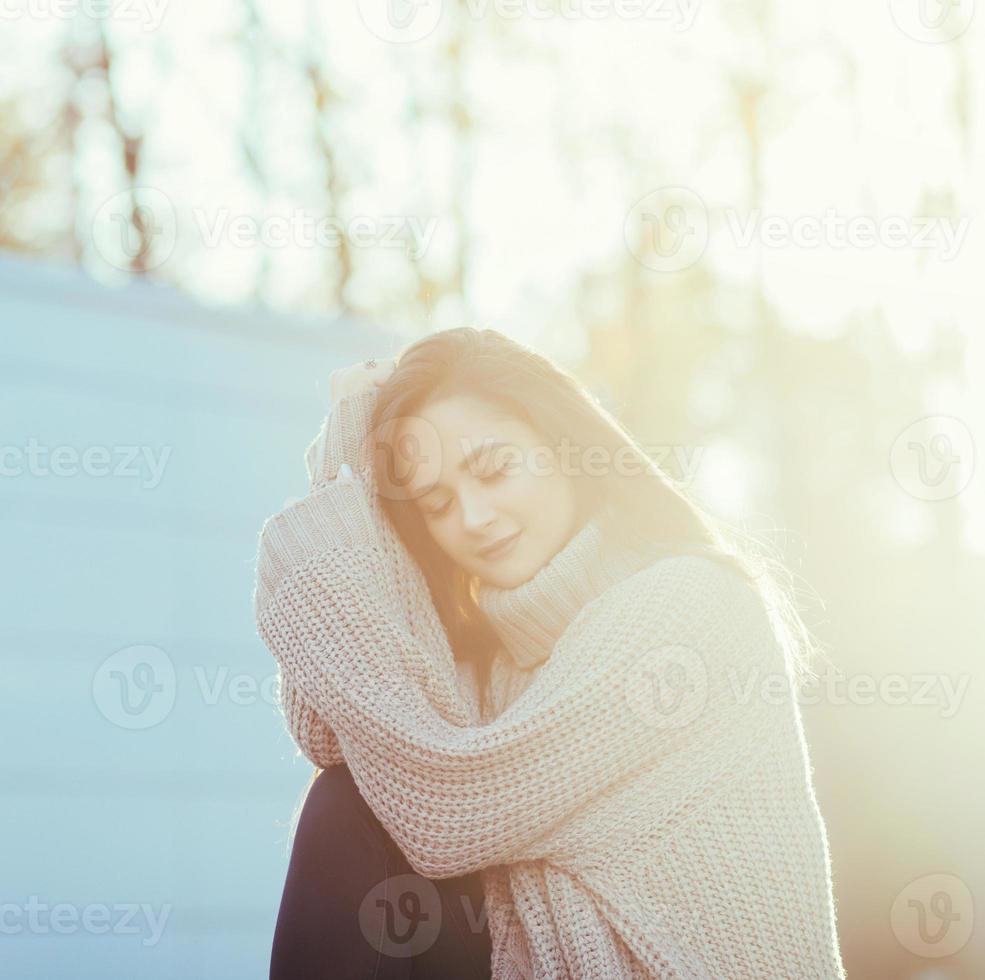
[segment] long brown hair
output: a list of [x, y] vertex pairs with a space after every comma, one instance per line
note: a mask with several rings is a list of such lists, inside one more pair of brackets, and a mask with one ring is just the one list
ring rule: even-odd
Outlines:
[[[699, 554], [733, 567], [759, 591], [797, 682], [816, 677], [809, 663], [819, 648], [798, 612], [792, 578], [773, 547], [763, 539], [710, 514], [689, 497], [683, 484], [656, 466], [639, 443], [573, 374], [534, 350], [493, 329], [462, 327], [434, 333], [409, 345], [399, 355], [395, 369], [379, 391], [371, 424], [374, 440], [373, 464], [378, 487], [387, 485], [386, 461], [395, 455], [397, 446], [380, 453], [378, 444], [399, 432], [398, 420], [416, 416], [426, 404], [455, 396], [476, 398], [532, 427], [551, 448], [567, 442], [577, 451], [601, 447], [603, 459], [621, 461], [598, 475], [576, 465], [572, 474], [577, 509], [583, 518], [594, 514], [602, 530], [630, 549], [645, 540], [648, 554]], [[456, 660], [472, 661], [482, 700], [488, 707], [490, 666], [500, 641], [477, 603], [479, 581], [451, 561], [433, 541], [418, 507], [397, 495], [381, 494], [383, 508], [408, 550], [421, 567]]]
[[[581, 517], [596, 515], [602, 530], [632, 549], [644, 539], [661, 554], [701, 554], [730, 565], [757, 587], [785, 637], [792, 666], [800, 680], [809, 674], [814, 642], [781, 582], [787, 577], [782, 563], [765, 543], [701, 509], [681, 483], [657, 467], [638, 442], [571, 373], [534, 350], [493, 329], [460, 327], [431, 334], [407, 347], [379, 393], [372, 422], [373, 435], [396, 432], [395, 420], [417, 415], [426, 404], [457, 396], [474, 397], [532, 427], [551, 448], [568, 442], [576, 453], [590, 449], [607, 461], [620, 460], [620, 466], [606, 465], [602, 474], [590, 473], [587, 466], [573, 466], [574, 494]], [[499, 641], [476, 601], [479, 581], [454, 564], [434, 543], [419, 509], [410, 502], [388, 494], [381, 497], [384, 510], [423, 572], [456, 659], [472, 661], [484, 701], [487, 696], [489, 667]], [[394, 455], [375, 451], [377, 486], [384, 486], [386, 460]]]

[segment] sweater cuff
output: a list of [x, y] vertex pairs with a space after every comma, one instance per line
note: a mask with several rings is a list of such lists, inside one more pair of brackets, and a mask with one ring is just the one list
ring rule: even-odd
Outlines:
[[374, 384], [339, 399], [325, 418], [319, 433], [305, 450], [305, 464], [311, 490], [335, 479], [341, 462], [349, 463], [356, 475], [367, 481], [372, 470], [373, 447], [369, 438], [372, 415], [377, 402], [379, 390]]
[[294, 742], [303, 755], [317, 768], [327, 769], [343, 761], [340, 748], [334, 733], [304, 700], [293, 681], [281, 668], [278, 673], [279, 697], [281, 712]]
[[379, 546], [379, 508], [372, 496], [372, 488], [359, 479], [332, 481], [316, 487], [304, 498], [293, 503], [264, 522], [259, 535], [254, 598], [254, 611], [257, 616], [261, 615], [283, 582], [291, 573], [311, 560], [330, 551], [351, 550], [376, 551]]

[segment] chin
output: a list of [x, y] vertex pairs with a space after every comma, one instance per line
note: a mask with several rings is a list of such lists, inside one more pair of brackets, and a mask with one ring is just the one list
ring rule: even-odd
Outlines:
[[537, 569], [529, 569], [520, 564], [508, 567], [509, 563], [504, 561], [503, 567], [485, 573], [484, 579], [492, 586], [502, 589], [510, 589], [518, 587], [533, 577]]

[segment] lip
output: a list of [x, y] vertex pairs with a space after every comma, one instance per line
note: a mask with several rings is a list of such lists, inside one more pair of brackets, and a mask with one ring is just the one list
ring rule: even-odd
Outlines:
[[522, 532], [518, 531], [512, 535], [502, 539], [495, 544], [479, 551], [480, 557], [487, 560], [497, 560], [504, 557], [511, 551]]

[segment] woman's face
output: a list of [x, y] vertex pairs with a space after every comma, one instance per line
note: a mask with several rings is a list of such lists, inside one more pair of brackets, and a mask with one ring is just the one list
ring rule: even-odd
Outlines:
[[[406, 486], [436, 544], [459, 566], [497, 588], [513, 588], [533, 577], [567, 542], [576, 530], [577, 515], [573, 481], [559, 469], [556, 454], [532, 428], [517, 418], [505, 417], [481, 400], [458, 396], [429, 404], [413, 418], [401, 422], [397, 445], [418, 447], [418, 462], [405, 473]], [[487, 547], [515, 535], [515, 539], [498, 552], [483, 554]], [[399, 441], [410, 433], [414, 441]]]

